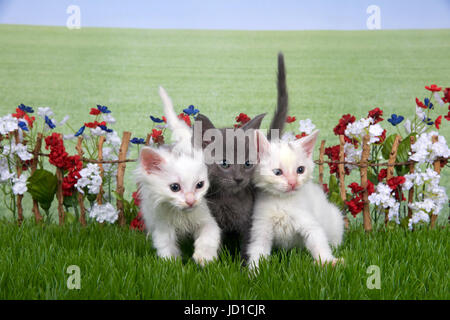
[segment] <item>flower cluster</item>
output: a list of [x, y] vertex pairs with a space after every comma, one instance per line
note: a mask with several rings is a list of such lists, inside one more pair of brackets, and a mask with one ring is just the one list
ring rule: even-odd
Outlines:
[[[348, 207], [350, 212], [354, 217], [363, 210], [364, 206], [363, 196], [364, 188], [358, 184], [354, 182], [347, 186], [351, 189], [352, 193], [352, 199], [349, 201], [345, 201], [345, 203]], [[368, 194], [369, 196], [374, 193], [374, 186], [372, 182], [371, 181], [367, 181], [367, 188]]]
[[[293, 141], [299, 139], [308, 135], [311, 134], [316, 127], [312, 122], [311, 119], [307, 119], [303, 120], [299, 120], [298, 125], [299, 123], [298, 131], [301, 132], [297, 134], [294, 130], [288, 131], [285, 132], [281, 138], [281, 140], [288, 141]], [[286, 119], [286, 123], [289, 125], [295, 123], [297, 117], [293, 116], [288, 116]]]
[[[438, 157], [446, 158], [450, 157], [450, 150], [444, 137], [439, 135], [437, 132], [434, 131], [430, 132], [425, 132], [419, 135], [415, 143], [411, 147], [412, 154], [408, 159], [413, 160], [420, 164], [427, 163], [433, 163]], [[434, 143], [432, 142], [433, 136], [437, 136], [437, 141]]]
[[412, 216], [407, 226], [412, 229], [414, 224], [418, 224], [421, 221], [428, 223], [431, 215], [438, 215], [444, 205], [449, 201], [444, 187], [440, 186], [439, 187], [440, 175], [430, 168], [429, 168], [424, 172], [418, 171], [414, 173], [405, 175], [404, 189], [409, 190], [414, 187], [415, 193], [415, 201], [407, 205], [412, 211]]
[[100, 174], [100, 169], [98, 164], [94, 164], [88, 163], [86, 167], [79, 171], [80, 177], [75, 185], [78, 191], [84, 194], [84, 188], [88, 187], [88, 193], [93, 194], [98, 194], [102, 185], [102, 178]]
[[368, 197], [369, 202], [377, 207], [379, 211], [383, 210], [388, 212], [388, 217], [391, 222], [393, 220], [399, 223], [399, 213], [400, 203], [396, 199], [393, 194], [393, 189], [385, 183], [379, 183], [376, 187], [376, 191]]
[[[143, 231], [145, 230], [145, 226], [142, 214], [143, 213], [139, 210], [137, 216], [131, 221], [130, 225], [130, 229], [135, 230]], [[133, 192], [132, 196], [134, 201], [134, 205], [135, 205], [139, 208], [140, 208], [140, 206], [141, 200], [140, 200], [138, 192]]]
[[236, 128], [240, 128], [251, 120], [251, 119], [248, 115], [244, 113], [240, 113], [235, 119], [235, 121], [238, 123], [233, 126]]
[[79, 171], [83, 168], [83, 163], [78, 155], [69, 156], [65, 149], [63, 140], [61, 134], [57, 133], [53, 133], [46, 137], [45, 140], [47, 150], [50, 149], [49, 162], [55, 166], [63, 170], [67, 171], [67, 175], [63, 179], [63, 192], [64, 196], [71, 196], [76, 183], [80, 176]]
[[94, 218], [97, 222], [102, 223], [106, 221], [112, 224], [113, 223], [118, 219], [118, 210], [116, 210], [112, 204], [108, 203], [101, 205], [97, 203], [95, 203], [89, 212], [89, 217]]

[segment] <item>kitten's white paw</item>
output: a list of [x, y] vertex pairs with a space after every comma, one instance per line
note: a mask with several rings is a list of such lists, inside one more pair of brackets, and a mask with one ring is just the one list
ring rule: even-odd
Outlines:
[[333, 259], [321, 260], [320, 260], [315, 261], [323, 266], [325, 266], [330, 265], [334, 267], [335, 266], [338, 264], [344, 264], [344, 259], [342, 258], [331, 258]]
[[213, 261], [217, 256], [218, 255], [206, 252], [206, 250], [196, 250], [192, 256], [195, 262], [201, 266], [203, 267], [204, 266], [208, 263]]

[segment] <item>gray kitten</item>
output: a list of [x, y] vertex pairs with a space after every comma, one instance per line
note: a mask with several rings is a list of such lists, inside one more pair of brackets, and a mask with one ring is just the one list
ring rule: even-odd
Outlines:
[[[238, 143], [236, 136], [234, 139], [234, 153], [235, 159], [225, 159], [221, 162], [208, 165], [208, 174], [210, 182], [210, 187], [206, 196], [210, 210], [223, 232], [223, 242], [226, 247], [233, 250], [237, 245], [245, 259], [246, 247], [249, 241], [249, 236], [251, 225], [251, 219], [255, 197], [255, 189], [251, 181], [256, 166], [249, 162], [249, 141], [245, 140], [245, 156], [246, 162], [243, 164], [237, 164], [237, 156], [236, 147]], [[278, 64], [277, 85], [278, 93], [277, 108], [270, 126], [270, 129], [278, 129], [280, 137], [286, 120], [288, 105], [288, 98], [286, 86], [286, 78], [283, 53], [279, 53], [278, 58]], [[241, 129], [245, 131], [251, 129], [259, 129], [265, 113], [255, 117], [247, 123]], [[199, 114], [196, 119], [196, 122], [200, 121], [202, 125], [202, 137], [206, 130], [216, 128], [213, 124], [206, 116]], [[226, 128], [217, 129], [222, 133], [224, 149], [223, 155], [226, 155], [227, 136], [225, 133]], [[208, 142], [202, 141], [203, 149], [207, 146]], [[271, 138], [269, 129], [268, 138]]]

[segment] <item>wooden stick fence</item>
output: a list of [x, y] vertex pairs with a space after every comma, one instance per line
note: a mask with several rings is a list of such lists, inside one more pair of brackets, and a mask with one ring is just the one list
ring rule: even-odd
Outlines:
[[[325, 164], [335, 164], [338, 166], [339, 188], [340, 197], [345, 204], [347, 195], [345, 181], [345, 165], [351, 165], [359, 167], [360, 173], [361, 185], [363, 189], [363, 224], [364, 230], [368, 232], [372, 230], [372, 223], [369, 209], [368, 192], [367, 188], [368, 184], [368, 167], [387, 167], [387, 180], [394, 176], [394, 166], [408, 165], [410, 173], [414, 173], [416, 161], [396, 162], [397, 152], [401, 140], [401, 136], [397, 135], [392, 146], [388, 161], [383, 163], [369, 163], [370, 150], [369, 137], [365, 135], [362, 145], [362, 153], [360, 162], [355, 162], [345, 161], [344, 147], [345, 143], [344, 136], [340, 134], [339, 139], [340, 144], [339, 161], [324, 161], [325, 147], [325, 140], [321, 140], [319, 159], [314, 161], [319, 167], [319, 183], [323, 185], [324, 167]], [[84, 153], [82, 145], [83, 141], [83, 136], [78, 137], [76, 148], [77, 153], [83, 162], [99, 164], [102, 178], [104, 174], [103, 164], [118, 164], [116, 179], [116, 192], [118, 195], [116, 204], [119, 215], [118, 221], [120, 226], [125, 226], [124, 206], [122, 200], [125, 189], [124, 186], [124, 179], [127, 162], [136, 162], [138, 159], [127, 159], [126, 157], [129, 146], [131, 136], [131, 132], [124, 132], [122, 138], [117, 160], [104, 160], [102, 151], [105, 137], [100, 137], [98, 144], [99, 151], [97, 159], [89, 159], [84, 157]], [[60, 225], [64, 224], [65, 219], [63, 190], [62, 186], [63, 180], [63, 171], [57, 167], [56, 176], [58, 181], [56, 194], [58, 205], [58, 217]], [[37, 165], [41, 156], [47, 157], [50, 155], [41, 152], [43, 135], [38, 133], [35, 147], [32, 152], [33, 156], [30, 168], [32, 173], [36, 171]], [[80, 215], [79, 220], [81, 225], [86, 226], [86, 208], [85, 208], [82, 194], [78, 193], [77, 201], [80, 209]], [[16, 202], [17, 200], [18, 222], [20, 225], [23, 221], [23, 216], [22, 195], [17, 195]], [[39, 207], [37, 201], [33, 201], [33, 212], [36, 222], [42, 221], [42, 216], [39, 211]], [[441, 170], [441, 160], [449, 160], [447, 159], [437, 159], [434, 163], [434, 169], [439, 175]], [[22, 162], [18, 159], [16, 168], [18, 178], [22, 173]], [[96, 200], [98, 204], [103, 204], [103, 189], [101, 188]], [[408, 196], [408, 203], [413, 203], [414, 190], [410, 189]], [[432, 215], [430, 226], [434, 229], [436, 222], [437, 215]], [[18, 131], [14, 133], [15, 143], [19, 143]], [[151, 135], [149, 134], [144, 144], [149, 145]], [[387, 213], [385, 216], [385, 225], [389, 222]], [[433, 135], [433, 143], [437, 142], [438, 137]], [[414, 137], [410, 137], [411, 146], [415, 141]], [[408, 208], [408, 216], [412, 217], [412, 212]], [[348, 227], [348, 219], [345, 217], [346, 226]]]

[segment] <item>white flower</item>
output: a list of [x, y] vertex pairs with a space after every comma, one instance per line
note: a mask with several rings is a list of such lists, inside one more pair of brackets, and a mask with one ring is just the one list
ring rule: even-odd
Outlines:
[[403, 124], [404, 127], [406, 132], [409, 134], [410, 134], [412, 129], [411, 128], [411, 121], [408, 119], [407, 118]]
[[14, 194], [17, 195], [22, 195], [27, 191], [27, 187], [26, 185], [27, 177], [24, 175], [22, 175], [18, 178], [14, 178], [12, 179], [13, 183], [13, 185], [12, 189]]
[[69, 119], [70, 118], [67, 114], [60, 123], [59, 121], [59, 126], [61, 126], [65, 124]]
[[77, 138], [74, 134], [70, 134], [68, 135], [64, 135], [63, 138], [65, 140], [73, 140]]
[[90, 130], [92, 135], [97, 136], [101, 136], [106, 134], [106, 131], [103, 130], [99, 127], [95, 127], [97, 128], [91, 128]]
[[8, 163], [7, 159], [2, 157], [1, 159], [0, 157], [0, 183], [3, 183], [7, 181], [15, 176], [15, 173], [11, 173], [9, 170]]
[[413, 211], [412, 217], [411, 218], [408, 223], [408, 227], [411, 231], [413, 228], [413, 224], [416, 224], [422, 221], [426, 223], [429, 223], [430, 219], [429, 215], [426, 213], [420, 210], [418, 211]]
[[20, 143], [15, 146], [15, 152], [19, 157], [22, 161], [27, 161], [32, 159], [33, 157], [34, 156], [30, 153], [28, 151], [26, 146]]
[[[348, 162], [359, 162], [361, 159], [362, 150], [358, 149], [356, 149], [354, 145], [349, 143], [345, 143], [344, 146], [345, 161]], [[357, 168], [357, 165], [345, 164], [345, 168], [346, 166], [350, 171]]]
[[[427, 133], [426, 132], [419, 135], [415, 143], [411, 147], [413, 154], [408, 159], [413, 160], [420, 164], [425, 163], [431, 163], [435, 161], [439, 157], [443, 157], [445, 158], [450, 157], [450, 149], [449, 149], [445, 139], [443, 136], [438, 135], [438, 133], [434, 131]], [[438, 141], [432, 144], [432, 137], [436, 135], [438, 136]]]
[[18, 129], [18, 120], [15, 118], [10, 114], [0, 118], [0, 133], [1, 135], [5, 135], [9, 133]]
[[50, 116], [51, 118], [54, 114], [50, 107], [39, 107], [37, 113], [38, 115], [44, 119], [45, 119], [46, 116], [50, 118]]
[[307, 119], [305, 120], [300, 120], [299, 123], [300, 127], [299, 128], [300, 132], [303, 132], [309, 135], [310, 134], [311, 134], [313, 130], [314, 130], [316, 126], [312, 123], [311, 119]]
[[93, 164], [89, 163], [86, 167], [79, 171], [80, 177], [75, 185], [80, 193], [84, 194], [83, 188], [87, 187], [90, 194], [98, 194], [100, 190], [102, 183], [102, 179], [100, 175], [100, 169], [98, 164]]
[[416, 114], [419, 119], [422, 120], [426, 117], [425, 113], [422, 108], [421, 108], [417, 106], [416, 107]]
[[95, 203], [89, 213], [90, 218], [95, 218], [98, 222], [102, 223], [106, 221], [110, 223], [114, 223], [118, 218], [118, 210], [117, 210], [109, 203], [102, 205]]
[[282, 141], [295, 141], [296, 139], [295, 135], [291, 132], [285, 132], [281, 138]]
[[114, 132], [107, 133], [106, 136], [106, 142], [114, 146], [120, 146], [121, 144], [121, 140], [116, 131], [112, 131]]
[[379, 137], [383, 132], [384, 130], [379, 124], [369, 125], [369, 131], [370, 139], [369, 143], [371, 144], [379, 141]]
[[434, 92], [434, 97], [435, 99], [441, 106], [445, 104], [441, 97], [440, 96], [437, 92]]
[[117, 122], [116, 121], [114, 117], [110, 114], [108, 114], [102, 113], [103, 120], [107, 123], [109, 124], [113, 124]]

